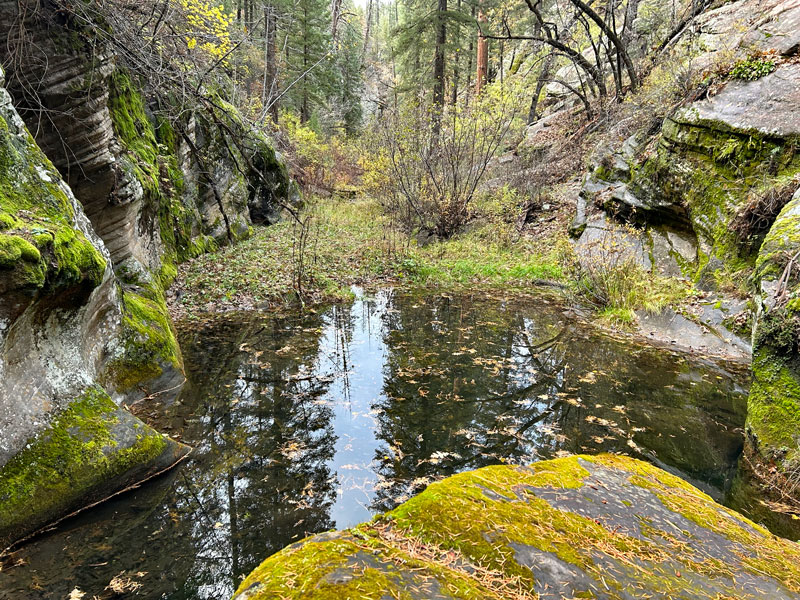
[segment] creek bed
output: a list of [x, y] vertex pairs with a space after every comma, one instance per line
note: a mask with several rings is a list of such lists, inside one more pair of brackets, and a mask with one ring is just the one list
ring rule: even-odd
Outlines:
[[71, 520], [6, 557], [0, 576], [0, 600], [67, 598], [74, 589], [105, 599], [112, 578], [130, 597], [167, 600], [226, 599], [240, 580], [267, 556], [308, 534], [354, 525], [405, 500], [432, 481], [460, 471], [502, 462], [525, 463], [572, 453], [622, 452], [646, 459], [677, 474], [724, 502], [731, 492], [742, 447], [748, 379], [743, 369], [604, 335], [576, 319], [547, 297], [507, 298], [478, 295], [416, 295], [388, 290], [344, 304], [287, 316], [253, 313], [216, 316], [179, 326], [189, 382], [177, 400], [167, 405], [150, 405], [143, 416], [195, 449], [189, 461], [166, 475]]

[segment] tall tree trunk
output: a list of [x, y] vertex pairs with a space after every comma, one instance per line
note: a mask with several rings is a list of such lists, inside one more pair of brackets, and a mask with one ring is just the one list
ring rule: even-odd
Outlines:
[[448, 4], [447, 0], [438, 0], [438, 4], [434, 61], [433, 74], [434, 81], [433, 96], [433, 100], [434, 106], [440, 109], [444, 106], [445, 63], [445, 54], [446, 32], [445, 14], [448, 8]]
[[[466, 73], [467, 77], [465, 89], [466, 90], [465, 97], [465, 105], [468, 105], [470, 98], [470, 91], [472, 84], [471, 80], [473, 68], [473, 54], [475, 50], [474, 36], [470, 35], [470, 38], [468, 50], [468, 63]], [[471, 10], [471, 15], [474, 21], [476, 14], [476, 7], [474, 3], [472, 3]]]
[[[451, 105], [455, 106], [457, 102], [460, 72], [459, 70], [462, 52], [460, 52], [460, 46], [455, 54], [453, 66], [453, 75], [451, 99]], [[462, 0], [457, 0], [457, 11], [460, 13], [462, 5]], [[460, 31], [460, 26], [456, 31], [455, 37], [458, 38]]]
[[[477, 45], [477, 55], [476, 62], [477, 66], [475, 92], [478, 96], [486, 82], [488, 73], [488, 40], [483, 34], [482, 29], [480, 30]], [[483, 13], [479, 13], [478, 20], [480, 24], [487, 22]]]
[[[306, 123], [310, 118], [309, 104], [308, 81], [307, 76], [309, 64], [309, 57], [308, 36], [304, 34], [303, 57], [303, 65], [302, 72], [303, 74], [302, 83], [301, 123]], [[304, 6], [304, 23], [308, 25], [309, 17], [307, 7]]]
[[336, 48], [337, 35], [338, 31], [338, 27], [341, 15], [341, 10], [342, 0], [332, 0], [331, 5], [331, 39], [333, 47]]
[[269, 106], [269, 113], [275, 124], [278, 120], [278, 112], [279, 106], [277, 90], [278, 85], [277, 78], [277, 14], [273, 6], [265, 6], [266, 48], [265, 73], [265, 87], [266, 97], [264, 103], [265, 106]]
[[438, 0], [438, 4], [433, 75], [434, 80], [433, 89], [433, 123], [434, 133], [438, 134], [441, 124], [441, 119], [445, 101], [445, 55], [446, 29], [445, 14], [448, 8], [448, 0]]
[[364, 36], [364, 40], [362, 49], [361, 64], [363, 69], [365, 64], [371, 33], [371, 26], [373, 6], [373, 0], [369, 0], [367, 8], [366, 22], [366, 26]]
[[499, 64], [498, 68], [499, 72], [499, 80], [502, 88], [504, 81], [504, 62], [505, 58], [504, 53], [504, 41], [500, 39], [499, 44]]

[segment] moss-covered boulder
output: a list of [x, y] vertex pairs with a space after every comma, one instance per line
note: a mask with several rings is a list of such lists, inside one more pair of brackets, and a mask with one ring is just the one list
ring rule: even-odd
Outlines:
[[800, 598], [800, 545], [776, 537], [676, 477], [638, 460], [605, 454], [595, 457], [577, 456], [537, 463], [528, 467], [496, 466], [460, 474], [429, 486], [423, 493], [370, 523], [344, 532], [323, 534], [303, 540], [270, 557], [241, 583], [234, 600], [299, 599], [470, 599], [636, 599], [645, 598], [724, 599]]
[[[728, 81], [716, 95], [683, 107], [667, 118], [649, 156], [630, 167], [622, 181], [626, 194], [611, 193], [612, 210], [619, 214], [633, 213], [651, 223], [655, 206], [662, 214], [669, 206], [675, 214], [686, 214], [685, 224], [702, 244], [699, 261], [683, 273], [711, 287], [724, 288], [735, 282], [743, 292], [756, 259], [758, 249], [772, 222], [791, 196], [793, 183], [800, 175], [800, 120], [797, 116], [800, 105], [800, 64], [779, 65], [774, 72], [756, 81]], [[605, 177], [615, 180], [614, 171], [601, 167], [594, 173], [594, 179]]]
[[65, 516], [101, 501], [172, 467], [186, 454], [186, 449], [147, 426], [127, 411], [117, 406], [100, 386], [92, 386], [51, 417], [50, 425], [28, 440], [23, 450], [14, 455], [0, 470], [0, 549], [32, 532]]

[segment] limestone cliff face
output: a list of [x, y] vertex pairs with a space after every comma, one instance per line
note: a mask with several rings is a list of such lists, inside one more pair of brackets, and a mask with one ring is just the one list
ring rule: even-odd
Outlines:
[[0, 73], [0, 548], [60, 516], [110, 495], [127, 485], [174, 464], [187, 450], [160, 435], [114, 404], [102, 383], [108, 372], [109, 358], [116, 353], [123, 321], [120, 297], [107, 249], [95, 234], [81, 206], [50, 161], [44, 156], [12, 105]]

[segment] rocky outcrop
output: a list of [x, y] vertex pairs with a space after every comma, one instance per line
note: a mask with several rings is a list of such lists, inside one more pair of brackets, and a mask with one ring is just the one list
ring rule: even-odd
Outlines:
[[[700, 99], [685, 104], [666, 118], [657, 134], [642, 130], [623, 142], [596, 152], [592, 172], [586, 179], [571, 232], [580, 239], [578, 247], [610, 232], [622, 240], [628, 233], [616, 233], [614, 221], [634, 222], [642, 235], [636, 240], [644, 265], [687, 278], [706, 291], [735, 290], [741, 296], [750, 295], [756, 312], [752, 353], [754, 382], [749, 402], [748, 433], [750, 459], [768, 469], [756, 469], [780, 474], [783, 488], [796, 496], [795, 474], [800, 450], [800, 408], [798, 347], [800, 336], [793, 305], [797, 278], [795, 265], [800, 227], [796, 190], [800, 187], [800, 64], [796, 61], [800, 46], [800, 3], [795, 0], [743, 0], [703, 13], [695, 23], [696, 44], [704, 51], [691, 60], [702, 69], [708, 69], [710, 85]], [[666, 252], [647, 252], [647, 241], [660, 238], [665, 227], [697, 241], [695, 258], [662, 243]], [[736, 79], [736, 65], [761, 68], [757, 75]]]
[[753, 382], [748, 403], [748, 429], [750, 448], [757, 458], [780, 464], [782, 468], [784, 487], [792, 488], [796, 485], [797, 471], [800, 466], [800, 301], [797, 297], [800, 289], [800, 277], [798, 261], [800, 257], [800, 186], [793, 199], [784, 207], [760, 248], [754, 276], [759, 313], [754, 333], [753, 364]]
[[103, 240], [121, 285], [123, 318], [120, 346], [103, 383], [116, 399], [130, 402], [157, 394], [176, 394], [184, 378], [181, 356], [166, 309], [164, 290], [173, 278], [177, 262], [250, 235], [251, 223], [273, 223], [293, 190], [285, 167], [263, 134], [249, 131], [233, 106], [213, 96], [190, 111], [183, 107], [173, 119], [167, 106], [152, 104], [140, 93], [147, 81], [130, 75], [115, 52], [107, 32], [93, 29], [71, 10], [54, 3], [12, 2], [0, 0], [0, 37], [7, 41], [4, 57], [11, 66], [8, 88], [20, 113], [42, 149], [70, 185], [99, 237]]
[[143, 96], [146, 80], [131, 76], [109, 43], [108, 28], [93, 30], [71, 8], [58, 3], [0, 0], [0, 59], [9, 66], [8, 89], [0, 97], [0, 353], [0, 548], [45, 524], [163, 470], [186, 454], [187, 449], [156, 433], [119, 406], [153, 396], [176, 396], [185, 380], [181, 354], [165, 303], [165, 289], [175, 275], [178, 262], [249, 235], [253, 223], [272, 222], [292, 190], [286, 169], [263, 134], [250, 131], [233, 106], [213, 97], [172, 119], [168, 110]]
[[529, 467], [497, 466], [460, 474], [429, 486], [426, 491], [375, 521], [344, 532], [321, 534], [296, 543], [267, 559], [240, 586], [233, 600], [360, 598], [376, 600], [393, 597], [417, 599], [567, 599], [701, 598], [780, 599], [800, 598], [800, 548], [723, 507], [687, 483], [648, 464], [621, 456], [603, 455], [593, 457], [575, 456], [534, 464]]
[[[739, 274], [742, 281], [753, 266], [759, 246], [780, 209], [790, 198], [783, 189], [800, 171], [800, 156], [797, 151], [800, 140], [800, 65], [787, 58], [797, 51], [797, 34], [790, 24], [800, 21], [800, 5], [796, 1], [747, 1], [729, 4], [701, 15], [694, 26], [704, 53], [693, 58], [693, 68], [723, 71], [738, 60], [772, 61], [774, 71], [755, 81], [730, 80], [716, 83], [705, 98], [691, 103], [669, 115], [656, 135], [642, 130], [615, 147], [601, 148], [594, 156], [592, 172], [585, 182], [581, 203], [598, 206], [618, 219], [649, 225], [670, 224], [697, 236], [700, 246], [699, 260], [683, 263], [682, 274], [712, 289], [720, 279]], [[573, 233], [579, 236], [586, 221], [585, 215], [573, 225]], [[772, 196], [783, 194], [782, 204], [775, 209]], [[771, 214], [763, 214], [759, 204], [770, 204]], [[757, 227], [747, 222], [755, 211]], [[757, 58], [757, 52], [768, 52], [767, 58]]]
[[114, 404], [102, 383], [108, 375], [109, 358], [118, 352], [119, 336], [124, 317], [108, 250], [92, 230], [79, 202], [37, 145], [13, 107], [8, 93], [0, 86], [0, 548], [47, 523], [108, 496], [177, 462], [188, 450], [157, 433]]

